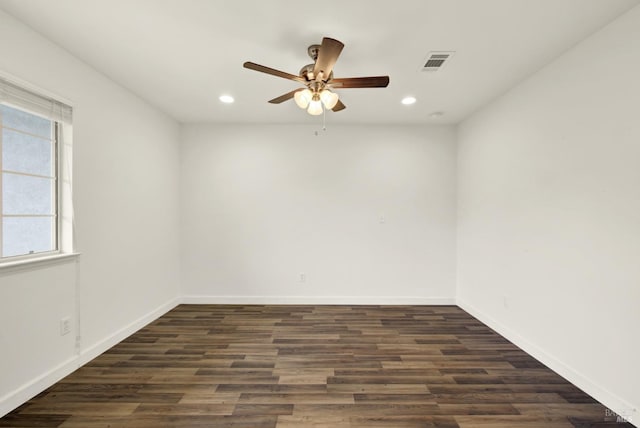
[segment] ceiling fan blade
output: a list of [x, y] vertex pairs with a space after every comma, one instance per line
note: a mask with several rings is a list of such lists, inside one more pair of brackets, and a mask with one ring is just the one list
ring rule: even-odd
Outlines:
[[389, 76], [372, 76], [370, 77], [342, 78], [335, 78], [330, 81], [329, 84], [334, 87], [339, 88], [366, 88], [387, 87], [389, 83]]
[[322, 80], [326, 81], [329, 77], [334, 66], [344, 46], [344, 44], [337, 40], [325, 37], [322, 41], [315, 64], [314, 71], [314, 76], [318, 76], [321, 71], [322, 73]]
[[301, 90], [302, 89], [297, 89], [287, 93], [268, 101], [270, 103], [274, 104], [278, 104], [293, 98], [295, 93]]
[[296, 81], [305, 84], [308, 82], [304, 78], [291, 74], [268, 67], [264, 66], [251, 62], [246, 62], [243, 64], [244, 68], [245, 68], [261, 72], [283, 78]]
[[332, 109], [333, 112], [337, 112], [345, 109], [346, 107], [339, 99], [337, 103]]

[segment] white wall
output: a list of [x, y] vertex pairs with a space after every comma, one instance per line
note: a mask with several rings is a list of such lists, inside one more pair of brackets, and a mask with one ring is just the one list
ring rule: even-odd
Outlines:
[[631, 408], [640, 409], [640, 371], [637, 364], [640, 351], [640, 124], [640, 8], [638, 7], [586, 40], [498, 100], [478, 112], [459, 126], [458, 273], [458, 296], [461, 305], [613, 409], [631, 416]]
[[[81, 363], [93, 357], [175, 304], [179, 291], [179, 216], [178, 209], [179, 127], [176, 122], [157, 111], [0, 10], [0, 72], [5, 76], [13, 76], [71, 101], [74, 108], [74, 189], [77, 249], [82, 254], [78, 260], [20, 270], [1, 271], [0, 278], [0, 416]], [[76, 327], [71, 335], [59, 336], [60, 318], [71, 316], [75, 323], [80, 318], [81, 349], [78, 355], [75, 348]]]
[[[452, 129], [448, 127], [329, 126], [327, 131], [314, 136], [315, 126], [246, 126], [188, 125], [183, 128], [181, 181], [183, 293], [190, 302], [420, 303], [452, 303], [455, 293], [455, 148]], [[300, 282], [300, 273], [306, 274], [306, 282]]]

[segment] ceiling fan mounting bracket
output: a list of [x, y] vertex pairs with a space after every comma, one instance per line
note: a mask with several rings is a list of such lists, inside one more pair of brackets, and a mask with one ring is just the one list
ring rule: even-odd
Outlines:
[[317, 44], [314, 44], [309, 46], [307, 51], [309, 56], [314, 62], [317, 60], [321, 45]]

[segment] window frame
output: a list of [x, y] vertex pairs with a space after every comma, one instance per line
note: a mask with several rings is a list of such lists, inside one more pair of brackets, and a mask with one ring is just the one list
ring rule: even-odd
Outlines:
[[[48, 264], [73, 258], [79, 255], [75, 250], [73, 202], [72, 187], [72, 108], [70, 103], [50, 94], [46, 91], [16, 79], [7, 78], [4, 74], [0, 72], [0, 103], [12, 108], [50, 120], [52, 125], [51, 143], [53, 147], [52, 152], [52, 166], [54, 170], [52, 190], [56, 194], [52, 199], [54, 222], [53, 250], [10, 256], [3, 256], [0, 247], [0, 271], [27, 268], [34, 265]], [[38, 111], [43, 106], [39, 105], [32, 108], [19, 102], [12, 102], [11, 95], [2, 100], [3, 90], [7, 90], [4, 84], [9, 86], [9, 94], [12, 87], [27, 94], [31, 97], [37, 97], [44, 103], [51, 103], [51, 112], [45, 114]], [[0, 246], [2, 246], [2, 230], [0, 230]], [[2, 159], [0, 159], [0, 174], [2, 174]], [[60, 109], [60, 113], [52, 113], [56, 109]], [[4, 223], [0, 222], [0, 228], [4, 227]], [[2, 188], [0, 188], [0, 197], [2, 197]], [[0, 212], [2, 219], [5, 213]], [[0, 209], [2, 209], [2, 201], [0, 201]], [[3, 178], [0, 176], [0, 186]]]

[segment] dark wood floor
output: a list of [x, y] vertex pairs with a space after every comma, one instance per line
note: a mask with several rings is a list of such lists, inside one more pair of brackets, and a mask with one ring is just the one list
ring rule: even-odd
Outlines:
[[632, 425], [617, 423], [603, 406], [465, 312], [455, 306], [254, 306], [180, 305], [0, 420], [1, 427], [125, 427], [129, 428], [186, 427], [322, 427], [463, 428], [516, 427], [555, 428], [616, 426], [620, 428]]

